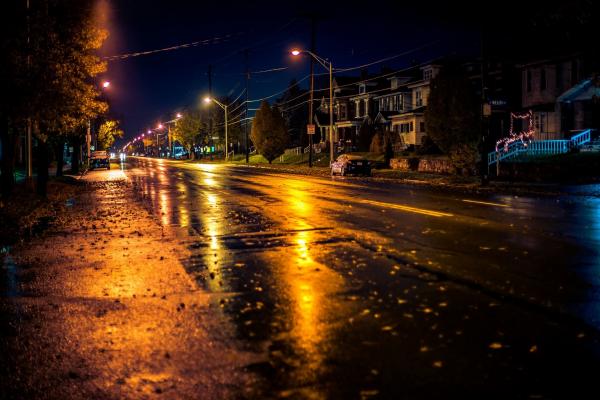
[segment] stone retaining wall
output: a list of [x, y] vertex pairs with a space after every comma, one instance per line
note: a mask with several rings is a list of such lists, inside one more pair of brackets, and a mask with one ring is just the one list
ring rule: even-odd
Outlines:
[[444, 158], [427, 158], [405, 157], [398, 157], [390, 160], [390, 168], [402, 171], [413, 171], [443, 174], [452, 174], [456, 171], [449, 160]]

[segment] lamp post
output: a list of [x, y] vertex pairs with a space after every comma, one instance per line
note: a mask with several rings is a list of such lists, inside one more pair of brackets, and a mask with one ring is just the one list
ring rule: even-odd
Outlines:
[[[91, 121], [92, 120], [88, 119], [87, 124], [86, 140], [87, 154], [87, 163], [89, 169], [89, 165], [91, 156]], [[104, 89], [108, 89], [110, 86], [110, 81], [104, 81], [100, 86]]]
[[203, 102], [207, 103], [214, 102], [224, 110], [225, 126], [225, 160], [229, 159], [228, 158], [228, 105], [226, 105], [220, 102], [214, 98], [209, 97], [205, 97]]
[[[173, 157], [172, 156], [173, 151], [172, 147], [171, 124], [176, 122], [182, 117], [182, 113], [177, 113], [175, 119], [169, 121], [163, 122], [158, 124], [157, 128], [155, 128], [156, 132], [156, 137], [158, 157], [160, 157], [159, 136], [159, 131], [163, 129], [166, 124], [167, 130], [168, 154], [167, 158]], [[148, 134], [152, 133], [149, 129]]]
[[[325, 68], [329, 71], [329, 96], [330, 100], [329, 111], [329, 131], [330, 153], [330, 163], [333, 162], [334, 156], [333, 128], [333, 97], [332, 62], [317, 55], [309, 50], [303, 50], [295, 49], [291, 51], [292, 56], [297, 56], [303, 53], [305, 53], [309, 55]], [[312, 145], [309, 151], [312, 152]], [[310, 142], [312, 143], [312, 139]]]
[[163, 124], [161, 123], [159, 123], [157, 127], [156, 140], [156, 144], [157, 158], [160, 158], [160, 148], [159, 135], [159, 131], [163, 129]]

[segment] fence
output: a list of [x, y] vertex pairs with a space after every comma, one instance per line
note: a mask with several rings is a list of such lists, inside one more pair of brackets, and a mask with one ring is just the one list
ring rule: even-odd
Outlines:
[[488, 166], [505, 159], [514, 158], [521, 155], [532, 156], [540, 156], [562, 154], [569, 152], [571, 148], [576, 148], [591, 141], [591, 130], [587, 129], [569, 139], [559, 140], [542, 140], [532, 141], [526, 144], [522, 142], [513, 142], [504, 150], [492, 152], [488, 154]]

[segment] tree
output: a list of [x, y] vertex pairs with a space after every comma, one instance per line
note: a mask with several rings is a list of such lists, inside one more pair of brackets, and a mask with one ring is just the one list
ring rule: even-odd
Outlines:
[[476, 166], [477, 154], [477, 146], [479, 141], [480, 119], [479, 113], [480, 103], [468, 79], [458, 66], [449, 64], [443, 67], [440, 72], [431, 82], [431, 89], [425, 114], [426, 130], [429, 136], [442, 152], [449, 156], [454, 166], [462, 172], [473, 171]]
[[[29, 120], [38, 143], [37, 154], [38, 175], [37, 190], [43, 196], [46, 192], [49, 145], [54, 143], [59, 149], [67, 136], [74, 133], [81, 135], [82, 127], [86, 122], [107, 110], [107, 105], [99, 100], [99, 92], [94, 83], [94, 77], [106, 70], [106, 64], [99, 59], [95, 53], [107, 36], [107, 32], [97, 28], [95, 24], [93, 4], [91, 0], [42, 0], [32, 3], [29, 9], [14, 7], [9, 10], [8, 19], [15, 18], [11, 26], [14, 30], [15, 40], [3, 40], [3, 62], [9, 63], [6, 67], [8, 87], [0, 102], [6, 123], [0, 126], [2, 140], [10, 145], [9, 153], [14, 153], [14, 141], [4, 137], [9, 134], [20, 135]], [[14, 158], [3, 164], [2, 177], [14, 167]], [[3, 183], [3, 192], [9, 192], [12, 182], [7, 181]], [[10, 94], [14, 95], [10, 107], [4, 107]]]
[[293, 78], [289, 84], [288, 88], [281, 98], [277, 102], [281, 107], [283, 117], [288, 128], [288, 133], [293, 144], [297, 146], [304, 146], [308, 142], [308, 138], [306, 134], [306, 126], [308, 122], [307, 118], [309, 106], [305, 99], [308, 97], [308, 91], [301, 89], [297, 81]]
[[257, 149], [258, 153], [267, 159], [269, 163], [282, 154], [289, 143], [289, 137], [285, 123], [285, 121], [277, 107], [271, 108], [268, 102], [263, 101], [259, 110], [257, 111], [252, 124], [251, 137], [252, 141]]
[[114, 143], [117, 138], [121, 138], [123, 135], [123, 131], [119, 127], [119, 122], [115, 120], [106, 120], [100, 127], [98, 131], [97, 137], [98, 149], [103, 150], [108, 150]]
[[357, 140], [357, 144], [358, 150], [364, 152], [369, 151], [371, 143], [375, 134], [373, 125], [369, 119], [365, 119], [361, 125], [359, 129]]
[[191, 110], [184, 113], [182, 117], [176, 121], [171, 131], [174, 141], [178, 141], [189, 153], [191, 159], [194, 159], [195, 154], [193, 149], [199, 137], [200, 133], [203, 128], [206, 129], [206, 122], [202, 116], [201, 112], [197, 110]]

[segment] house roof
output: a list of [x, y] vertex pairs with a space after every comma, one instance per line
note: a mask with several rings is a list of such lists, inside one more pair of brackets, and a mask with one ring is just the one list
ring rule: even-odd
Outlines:
[[585, 79], [565, 92], [557, 98], [557, 102], [570, 102], [591, 100], [595, 97], [600, 99], [600, 87], [595, 84], [592, 79]]
[[392, 116], [397, 115], [397, 111], [380, 111], [374, 119], [374, 123], [378, 124], [382, 124], [386, 123], [390, 121]]

